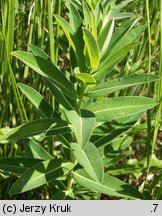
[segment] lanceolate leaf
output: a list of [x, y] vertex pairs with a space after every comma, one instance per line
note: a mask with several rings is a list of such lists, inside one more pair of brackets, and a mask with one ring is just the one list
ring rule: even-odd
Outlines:
[[98, 101], [87, 106], [87, 109], [91, 111], [96, 115], [96, 119], [100, 122], [104, 122], [114, 120], [120, 118], [129, 116], [135, 114], [137, 114], [152, 108], [159, 104], [154, 100], [149, 98], [133, 96], [133, 97], [130, 96], [126, 97], [122, 96], [124, 97], [119, 97], [111, 98], [100, 101]]
[[77, 37], [75, 32], [67, 21], [58, 15], [55, 15], [56, 20], [62, 28], [69, 42], [75, 53], [77, 57], [77, 61], [82, 72], [85, 72], [86, 70], [86, 65], [82, 50], [84, 48], [80, 47], [80, 42]]
[[40, 119], [38, 120], [34, 120], [13, 129], [11, 131], [0, 138], [0, 141], [7, 140], [19, 139], [22, 138], [34, 136], [43, 133], [44, 136], [47, 136], [60, 134], [69, 133], [70, 131], [70, 129], [67, 123], [67, 122], [64, 121], [59, 119]]
[[115, 52], [113, 56], [109, 56], [102, 62], [101, 63], [97, 69], [95, 73], [94, 77], [99, 79], [103, 77], [108, 74], [109, 68], [113, 66], [117, 63], [122, 59], [123, 59], [128, 52], [133, 49], [139, 45], [139, 43], [135, 42], [127, 45], [123, 48], [117, 52], [116, 53]]
[[102, 160], [98, 150], [93, 143], [89, 142], [88, 142], [86, 146], [83, 148], [77, 143], [73, 143], [71, 144], [71, 148], [75, 157], [77, 160], [83, 167], [91, 177], [94, 181], [102, 183], [103, 179], [104, 171]]
[[89, 177], [89, 175], [82, 170], [81, 170], [74, 172], [73, 175], [74, 180], [82, 186], [92, 191], [94, 191], [105, 194], [118, 197], [122, 197], [134, 199], [143, 199], [142, 194], [133, 187], [131, 185], [127, 184], [120, 180], [107, 174], [104, 175], [104, 178], [103, 183], [100, 183], [96, 182]]
[[75, 33], [75, 32], [70, 25], [65, 19], [58, 15], [55, 15], [55, 18], [56, 20], [62, 28], [67, 38], [75, 53], [76, 53], [76, 47], [77, 39]]
[[108, 82], [104, 82], [95, 86], [94, 88], [90, 88], [87, 94], [87, 96], [92, 97], [106, 96], [111, 93], [122, 89], [136, 85], [137, 85], [153, 81], [156, 81], [159, 77], [154, 75], [142, 74], [137, 74], [133, 75], [130, 75], [126, 77], [124, 77], [120, 79], [113, 80]]
[[85, 28], [83, 29], [84, 33], [84, 39], [85, 43], [88, 53], [91, 65], [91, 68], [94, 69], [98, 67], [100, 59], [99, 52], [99, 48], [97, 43], [95, 39], [92, 34], [88, 29]]
[[85, 2], [83, 0], [83, 8], [84, 20], [84, 24], [88, 30], [91, 26], [91, 13], [89, 8]]
[[70, 23], [74, 31], [77, 32], [78, 30], [82, 25], [82, 20], [78, 11], [76, 7], [71, 3], [69, 7], [70, 13], [69, 12]]
[[[28, 52], [20, 51], [14, 51], [16, 52], [12, 52], [11, 54], [22, 61], [28, 66], [38, 73], [39, 74], [49, 79], [54, 83], [55, 83], [57, 87], [58, 87], [69, 97], [75, 100], [77, 99], [76, 93], [73, 88], [71, 84], [65, 76], [51, 61], [46, 59], [43, 56], [42, 58], [42, 53], [38, 56], [39, 55], [35, 56], [32, 54]], [[37, 52], [38, 53], [38, 49]], [[40, 56], [41, 54], [41, 58]]]
[[38, 47], [34, 46], [36, 45], [31, 44], [29, 45], [28, 46], [30, 50], [33, 54], [34, 56], [38, 56], [44, 59], [52, 62], [52, 61], [48, 55], [42, 50]]
[[72, 110], [75, 109], [76, 105], [76, 102], [73, 100], [70, 101], [69, 97], [68, 100], [66, 97], [68, 96], [65, 96], [61, 90], [62, 89], [60, 89], [53, 83], [47, 79], [45, 77], [45, 82], [49, 88], [51, 92], [54, 96], [58, 102], [59, 103], [65, 108], [68, 110]]
[[116, 43], [114, 47], [107, 51], [109, 52], [108, 56], [109, 54], [109, 57], [114, 55], [117, 52], [122, 49], [129, 44], [136, 40], [141, 34], [145, 29], [147, 27], [145, 25], [139, 26], [127, 32], [118, 42], [119, 43]]
[[40, 145], [42, 144], [35, 142], [37, 141], [30, 140], [25, 139], [24, 141], [25, 149], [28, 154], [29, 157], [32, 158], [44, 160], [49, 160], [54, 158]]
[[74, 133], [78, 142], [82, 147], [82, 148], [86, 145], [89, 140], [93, 130], [95, 126], [96, 120], [94, 114], [87, 110], [82, 110], [80, 111], [80, 115], [75, 111], [70, 111], [66, 113], [67, 117], [69, 121], [72, 125], [72, 130]]
[[[111, 141], [123, 134], [132, 128], [142, 116], [144, 113], [145, 112], [141, 112], [141, 113], [133, 115], [119, 119], [118, 119], [114, 121], [109, 122], [109, 127], [108, 127], [106, 123], [106, 131], [105, 130], [104, 128], [102, 129], [102, 127], [100, 128], [99, 133], [102, 133], [102, 130], [104, 130], [106, 132], [103, 135], [98, 137], [94, 136], [94, 138], [92, 137], [96, 147], [100, 149], [104, 149], [103, 148], [111, 143]], [[110, 129], [107, 128], [109, 128], [110, 126]], [[98, 131], [93, 131], [96, 132]]]
[[113, 7], [112, 11], [113, 15], [114, 13], [118, 13], [124, 8], [131, 2], [134, 0], [123, 0], [125, 1], [121, 1], [120, 3]]
[[106, 25], [104, 26], [99, 35], [98, 39], [98, 43], [101, 51], [101, 55], [103, 55], [108, 47], [111, 39], [114, 28], [114, 20], [108, 20]]
[[67, 173], [74, 167], [74, 164], [64, 161], [60, 159], [51, 159], [53, 160], [49, 160], [42, 162], [40, 162], [35, 165], [25, 172], [23, 174], [12, 186], [10, 190], [10, 194], [16, 194], [24, 192], [38, 187], [48, 183], [65, 175]]
[[128, 148], [132, 141], [132, 137], [127, 136], [129, 137], [119, 138], [115, 139], [103, 148], [100, 149], [100, 153], [102, 156], [102, 157], [104, 164], [112, 163], [111, 162], [112, 160], [118, 156], [119, 157], [123, 151], [124, 150], [127, 148]]
[[31, 167], [35, 165], [41, 161], [42, 160], [37, 159], [27, 158], [22, 158], [18, 157], [20, 158], [0, 158], [0, 169], [5, 171], [14, 173], [19, 175], [20, 174], [24, 173], [27, 170]]
[[110, 51], [112, 48], [113, 47], [114, 47], [126, 33], [127, 32], [133, 27], [136, 22], [136, 20], [134, 19], [132, 19], [130, 20], [124, 24], [119, 27], [114, 33], [110, 42], [109, 47]]
[[40, 112], [42, 116], [43, 117], [47, 117], [47, 118], [52, 116], [53, 112], [53, 110], [52, 106], [50, 106], [44, 98], [34, 89], [24, 84], [20, 83], [19, 82], [18, 86], [21, 90], [30, 101]]
[[112, 18], [116, 20], [119, 19], [123, 19], [127, 18], [134, 17], [134, 13], [126, 12], [121, 12], [123, 13], [112, 14]]

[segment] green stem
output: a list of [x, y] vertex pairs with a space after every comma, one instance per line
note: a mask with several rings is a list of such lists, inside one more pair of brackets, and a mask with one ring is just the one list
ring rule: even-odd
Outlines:
[[[151, 147], [152, 143], [151, 122], [151, 110], [148, 110], [147, 113], [147, 134], [148, 132], [147, 141], [147, 147], [146, 145], [147, 151], [147, 165], [146, 176], [145, 183], [144, 187], [147, 183], [147, 179], [149, 174], [151, 161], [152, 157]], [[147, 23], [148, 29], [147, 27], [148, 35], [148, 73], [151, 74], [151, 34], [150, 21], [149, 14], [150, 16], [149, 5], [149, 0], [146, 0], [146, 9]], [[149, 83], [148, 85], [148, 97], [152, 96], [151, 95], [151, 87]]]
[[156, 142], [157, 137], [160, 124], [161, 115], [162, 105], [162, 1], [160, 1], [160, 56], [159, 54], [160, 58], [159, 73], [159, 75], [160, 79], [159, 79], [157, 87], [157, 101], [159, 102], [159, 106], [157, 108], [156, 116], [155, 121], [155, 125], [153, 138], [153, 142], [151, 152], [153, 154], [155, 148]]
[[52, 12], [53, 6], [53, 0], [51, 1], [52, 0], [48, 0], [48, 18], [49, 30], [49, 34], [50, 50], [50, 56], [52, 61], [55, 62], [55, 58], [54, 47], [55, 43], [54, 45], [54, 38], [53, 23], [53, 16]]

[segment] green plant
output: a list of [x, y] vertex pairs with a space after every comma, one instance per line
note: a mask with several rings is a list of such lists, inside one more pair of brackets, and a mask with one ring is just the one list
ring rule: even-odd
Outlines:
[[[4, 158], [0, 159], [0, 169], [14, 173], [20, 176], [10, 189], [10, 194], [15, 194], [27, 191], [43, 185], [47, 183], [51, 183], [57, 192], [53, 194], [53, 199], [76, 199], [80, 198], [89, 199], [93, 197], [95, 199], [100, 199], [101, 194], [132, 199], [145, 199], [139, 191], [129, 184], [109, 174], [111, 167], [121, 160], [127, 157], [132, 152], [126, 150], [130, 146], [132, 139], [127, 132], [130, 131], [147, 110], [154, 108], [158, 104], [154, 99], [138, 96], [125, 96], [124, 89], [150, 82], [158, 80], [157, 76], [149, 74], [139, 73], [132, 69], [126, 70], [123, 65], [123, 71], [120, 75], [115, 67], [120, 61], [124, 66], [126, 55], [139, 46], [138, 39], [147, 26], [138, 24], [138, 19], [133, 18], [134, 14], [126, 12], [121, 12], [124, 7], [133, 0], [128, 0], [115, 5], [115, 1], [108, 1], [74, 1], [70, 4], [66, 3], [69, 10], [69, 22], [64, 18], [58, 15], [54, 15], [59, 26], [63, 29], [68, 41], [63, 38], [70, 63], [70, 69], [63, 71], [58, 68], [54, 62], [56, 58], [51, 54], [52, 60], [45, 52], [33, 45], [29, 45], [29, 52], [19, 51], [12, 52], [11, 54], [20, 60], [40, 75], [57, 102], [57, 107], [49, 104], [45, 98], [34, 89], [25, 84], [19, 83], [18, 86], [22, 92], [32, 103], [40, 113], [41, 119], [33, 120], [13, 129], [0, 138], [0, 142], [10, 142], [19, 139], [24, 143], [25, 153], [25, 157], [11, 158]], [[54, 145], [59, 141], [59, 151], [48, 153], [38, 142], [39, 139], [44, 139], [49, 136], [55, 136]], [[131, 18], [120, 26], [116, 27], [115, 25], [119, 19], [124, 19]], [[52, 35], [50, 35], [50, 43], [52, 43]]]

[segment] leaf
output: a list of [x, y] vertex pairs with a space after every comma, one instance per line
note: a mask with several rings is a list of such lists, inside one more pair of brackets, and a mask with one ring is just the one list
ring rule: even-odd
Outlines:
[[101, 157], [98, 150], [93, 143], [90, 142], [89, 141], [83, 149], [78, 143], [71, 143], [71, 148], [73, 153], [75, 157], [79, 163], [84, 168], [94, 181], [102, 183], [103, 179], [104, 171], [103, 164], [101, 158]]
[[[51, 80], [55, 85], [63, 91], [66, 95], [74, 100], [78, 99], [75, 91], [71, 84], [62, 72], [50, 61], [44, 58], [44, 56], [42, 59], [42, 53], [36, 56], [28, 52], [20, 51], [15, 51], [11, 53], [14, 56], [19, 59], [39, 74], [44, 77]], [[33, 52], [38, 52], [38, 50], [37, 50]]]
[[44, 160], [49, 160], [54, 158], [42, 147], [40, 143], [36, 142], [37, 141], [29, 140], [25, 139], [24, 141], [25, 149], [27, 152], [30, 158], [34, 158]]
[[114, 120], [120, 118], [129, 116], [134, 114], [134, 115], [145, 111], [154, 107], [159, 104], [154, 100], [149, 98], [144, 97], [132, 96], [134, 97], [130, 96], [126, 97], [125, 96], [121, 97], [118, 97], [105, 99], [101, 101], [98, 101], [87, 106], [87, 109], [94, 113], [96, 116], [97, 121], [102, 122], [104, 122]]
[[[101, 126], [99, 132], [99, 134], [101, 134], [103, 129], [105, 131], [103, 135], [98, 137], [97, 139], [95, 135], [93, 139], [92, 140], [92, 141], [99, 150], [104, 148], [106, 146], [110, 144], [112, 140], [113, 140], [121, 135], [125, 133], [133, 127], [142, 116], [143, 116], [144, 112], [142, 112], [140, 113], [126, 117], [118, 119], [114, 121], [108, 122], [108, 126], [106, 123], [105, 128]], [[110, 130], [109, 128], [110, 126]], [[95, 134], [95, 131], [94, 132]]]
[[68, 133], [70, 132], [70, 128], [68, 126], [67, 122], [64, 121], [59, 119], [54, 119], [54, 118], [52, 119], [42, 119], [31, 121], [27, 123], [17, 127], [11, 130], [11, 131], [0, 138], [0, 141], [7, 140], [19, 139], [22, 138], [34, 136], [43, 133], [44, 136], [47, 136], [61, 134]]
[[60, 16], [56, 14], [54, 15], [56, 20], [59, 24], [63, 30], [67, 38], [75, 53], [76, 53], [76, 47], [77, 39], [75, 33], [73, 29], [70, 25], [65, 19]]
[[63, 30], [68, 40], [76, 55], [77, 59], [77, 61], [81, 70], [81, 71], [85, 72], [86, 70], [86, 65], [83, 53], [83, 48], [84, 47], [80, 46], [80, 42], [77, 37], [76, 34], [68, 22], [64, 19], [58, 15], [55, 15], [55, 18], [56, 20]]
[[109, 175], [110, 174], [105, 174], [104, 177], [103, 183], [100, 183], [96, 182], [89, 177], [87, 173], [86, 173], [82, 170], [80, 170], [75, 172], [74, 171], [73, 176], [74, 180], [82, 186], [92, 191], [94, 191], [112, 196], [129, 198], [134, 199], [143, 199], [143, 197], [141, 193], [133, 187], [131, 185], [127, 184], [120, 180], [116, 178]]
[[82, 147], [82, 148], [86, 145], [89, 140], [93, 130], [95, 126], [96, 120], [94, 114], [87, 110], [80, 110], [80, 115], [75, 111], [70, 111], [66, 113], [66, 115], [69, 121], [72, 125], [72, 129], [75, 135], [78, 142]]
[[78, 11], [76, 7], [71, 3], [69, 7], [69, 12], [70, 10], [69, 16], [70, 24], [75, 32], [77, 32], [80, 27], [82, 26], [82, 20]]
[[69, 101], [71, 100], [66, 98], [66, 97], [61, 90], [62, 89], [60, 89], [53, 83], [47, 79], [45, 77], [45, 81], [46, 85], [50, 88], [49, 89], [54, 96], [58, 103], [59, 103], [65, 108], [68, 110], [71, 110], [75, 109], [76, 105], [76, 102], [73, 100]]
[[86, 96], [91, 97], [95, 97], [106, 96], [111, 93], [122, 89], [127, 88], [132, 86], [141, 84], [158, 80], [159, 78], [158, 76], [146, 74], [136, 74], [134, 75], [130, 75], [126, 77], [121, 78], [106, 82], [101, 82], [103, 83], [99, 84], [92, 88], [88, 91]]
[[[48, 68], [47, 63], [50, 65], [49, 70], [50, 71], [51, 69], [51, 73], [53, 76], [52, 72], [54, 71], [55, 71], [55, 75], [54, 80], [57, 81], [58, 79], [58, 83], [55, 85], [62, 89], [62, 87], [65, 85], [67, 89], [68, 89], [74, 93], [76, 94], [75, 90], [74, 90], [73, 86], [70, 82], [66, 77], [64, 73], [60, 70], [58, 68], [50, 59], [48, 55], [42, 50], [35, 46], [31, 45], [29, 45], [31, 51], [36, 58], [36, 59], [39, 64], [40, 68], [45, 69], [42, 71], [46, 71]], [[39, 57], [41, 61], [42, 57], [45, 61], [46, 60], [44, 64], [47, 68], [44, 68], [40, 61], [39, 62]], [[59, 86], [60, 85], [61, 85], [63, 86]], [[53, 71], [52, 70], [53, 68]]]
[[34, 56], [38, 56], [44, 59], [52, 62], [52, 61], [48, 55], [41, 49], [40, 48], [35, 46], [36, 45], [30, 44], [28, 46], [30, 50]]
[[[134, 159], [129, 159], [126, 164], [123, 164], [116, 167], [108, 167], [107, 172], [113, 175], [122, 175], [131, 174], [135, 175], [136, 174], [140, 175], [146, 168], [147, 170], [147, 157], [144, 157], [144, 158], [140, 160]], [[162, 166], [162, 160], [160, 160], [154, 155], [152, 155], [152, 159], [150, 165], [150, 167], [155, 167], [160, 169]]]
[[[135, 48], [140, 44], [136, 42], [133, 43], [129, 44], [125, 46], [125, 47], [118, 51], [119, 52], [114, 53], [114, 55], [109, 57], [109, 56], [100, 64], [94, 75], [95, 78], [98, 79], [103, 78], [106, 74], [107, 76], [108, 72], [109, 68], [113, 66], [119, 62], [122, 58], [124, 58], [127, 53], [131, 50]], [[106, 52], [107, 54], [107, 51]]]
[[110, 20], [110, 22], [108, 19], [108, 21], [104, 27], [102, 28], [100, 34], [99, 32], [98, 43], [101, 51], [101, 55], [103, 55], [106, 51], [109, 45], [110, 41], [111, 40], [114, 28], [114, 20]]
[[133, 139], [131, 138], [133, 137], [127, 136], [126, 137], [122, 137], [112, 140], [112, 142], [111, 142], [107, 145], [104, 147], [104, 154], [112, 154], [110, 153], [114, 154], [118, 153], [124, 150], [129, 146]]
[[94, 69], [98, 67], [100, 59], [99, 52], [99, 48], [97, 43], [95, 39], [92, 34], [88, 29], [84, 28], [83, 30], [84, 36], [85, 45], [87, 49], [91, 65], [91, 68]]
[[5, 171], [18, 174], [18, 175], [23, 173], [31, 167], [35, 165], [41, 161], [42, 160], [37, 159], [27, 158], [18, 157], [16, 158], [0, 158], [0, 169]]
[[109, 58], [119, 51], [125, 47], [129, 44], [136, 40], [143, 32], [145, 30], [146, 26], [147, 25], [141, 25], [143, 26], [139, 26], [127, 32], [126, 33], [123, 37], [120, 38], [120, 39], [111, 50], [108, 50], [109, 54], [108, 52], [108, 56]]
[[40, 112], [42, 117], [47, 117], [47, 118], [52, 116], [53, 112], [53, 110], [52, 106], [48, 104], [46, 100], [34, 89], [24, 84], [20, 83], [19, 82], [18, 86], [21, 90], [24, 95], [25, 93], [25, 95], [29, 100]]
[[130, 29], [134, 26], [137, 21], [136, 19], [132, 19], [130, 20], [124, 24], [119, 27], [114, 33], [112, 36], [112, 38], [109, 45], [109, 50], [111, 50], [121, 39], [129, 30], [130, 32]]
[[112, 14], [117, 13], [118, 13], [124, 8], [131, 2], [134, 0], [124, 0], [126, 1], [121, 1], [119, 4], [115, 5], [112, 9]]
[[85, 25], [87, 29], [91, 28], [91, 13], [89, 8], [85, 2], [83, 0], [83, 7], [84, 21], [84, 25]]
[[109, 144], [104, 146], [104, 148], [100, 148], [100, 153], [103, 157], [102, 156], [104, 164], [112, 163], [110, 162], [113, 161], [114, 158], [119, 157], [119, 156], [122, 152], [124, 150], [129, 147], [132, 141], [132, 137], [128, 136], [129, 137], [124, 137], [123, 139], [123, 137], [115, 139], [110, 142], [109, 143]]
[[85, 73], [78, 73], [74, 75], [76, 76], [75, 77], [80, 80], [85, 84], [88, 86], [92, 86], [91, 87], [95, 85], [96, 83], [96, 81], [92, 75]]
[[112, 18], [116, 20], [121, 19], [123, 19], [133, 17], [135, 16], [135, 14], [130, 12], [123, 12], [116, 14], [112, 14]]
[[63, 176], [71, 170], [74, 166], [72, 163], [64, 161], [60, 159], [51, 159], [53, 160], [49, 160], [37, 163], [36, 165], [32, 167], [28, 170], [22, 174], [22, 175], [11, 187], [9, 192], [11, 195], [21, 193], [38, 187], [48, 183]]

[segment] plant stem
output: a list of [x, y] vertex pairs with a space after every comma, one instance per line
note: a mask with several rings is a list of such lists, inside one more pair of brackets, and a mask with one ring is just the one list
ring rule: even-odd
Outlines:
[[54, 54], [55, 56], [54, 49], [54, 39], [53, 24], [53, 17], [52, 12], [53, 4], [53, 0], [51, 1], [52, 0], [48, 0], [48, 18], [49, 24], [48, 22], [49, 26], [49, 34], [50, 50], [50, 56], [52, 61], [55, 62], [55, 58]]
[[[148, 132], [147, 139], [147, 143], [146, 147], [147, 151], [147, 164], [146, 177], [144, 187], [147, 183], [147, 179], [149, 174], [150, 167], [152, 156], [151, 148], [152, 142], [151, 124], [151, 110], [148, 110], [147, 113], [147, 134]], [[148, 39], [148, 73], [151, 74], [151, 35], [150, 20], [149, 15], [150, 17], [149, 4], [149, 0], [146, 0], [146, 9], [147, 23]], [[149, 83], [148, 85], [148, 97], [152, 96], [151, 95], [151, 87]]]
[[155, 121], [155, 125], [153, 139], [152, 147], [151, 152], [153, 154], [155, 148], [156, 142], [157, 137], [160, 123], [161, 116], [162, 104], [162, 1], [160, 1], [160, 53], [159, 57], [160, 56], [159, 73], [159, 78], [160, 78], [158, 82], [157, 89], [157, 101], [159, 102], [159, 106], [157, 108], [156, 116]]

